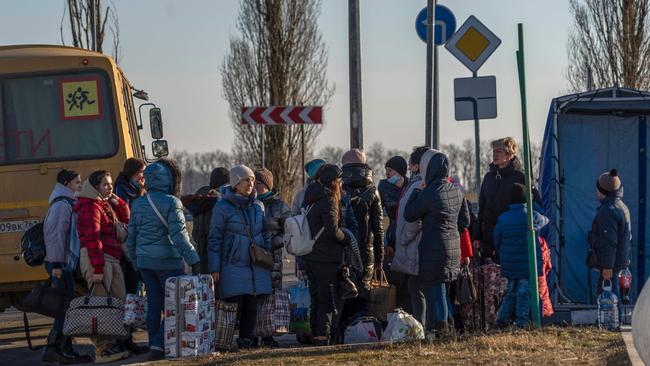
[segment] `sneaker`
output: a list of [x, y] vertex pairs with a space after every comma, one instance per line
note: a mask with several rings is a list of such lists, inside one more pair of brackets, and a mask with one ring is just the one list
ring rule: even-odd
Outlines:
[[87, 355], [82, 355], [77, 352], [73, 347], [71, 344], [66, 343], [62, 348], [62, 353], [67, 357], [72, 359], [72, 363], [70, 364], [76, 364], [89, 363], [93, 362], [93, 360], [91, 356]]
[[113, 345], [115, 346], [108, 347], [96, 355], [94, 363], [99, 364], [112, 362], [124, 359], [130, 357], [130, 353], [121, 349], [120, 347]]
[[237, 345], [239, 350], [251, 349], [257, 347], [256, 340], [257, 339], [249, 338], [239, 338], [237, 341]]
[[271, 337], [263, 337], [261, 341], [262, 348], [263, 347], [271, 348], [275, 348], [279, 347], [279, 343]]
[[149, 352], [148, 359], [148, 361], [157, 361], [165, 359], [165, 355], [164, 351], [157, 349], [151, 348]]

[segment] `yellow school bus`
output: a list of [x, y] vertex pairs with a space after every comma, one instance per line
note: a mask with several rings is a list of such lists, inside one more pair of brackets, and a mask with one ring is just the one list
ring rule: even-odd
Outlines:
[[[142, 122], [137, 120], [133, 96], [146, 100], [146, 93], [134, 89], [112, 58], [99, 53], [77, 48], [47, 45], [0, 46], [0, 311], [15, 303], [38, 282], [48, 278], [43, 267], [30, 267], [22, 260], [20, 246], [22, 234], [33, 225], [43, 220], [48, 207], [48, 198], [56, 181], [56, 176], [61, 168], [73, 169], [81, 173], [84, 180], [93, 170], [108, 169], [115, 177], [128, 157], [145, 158], [145, 150], [140, 138]], [[157, 139], [162, 138], [162, 126], [159, 109], [150, 109], [152, 135]], [[153, 142], [154, 156], [166, 156], [167, 143], [162, 139]]]

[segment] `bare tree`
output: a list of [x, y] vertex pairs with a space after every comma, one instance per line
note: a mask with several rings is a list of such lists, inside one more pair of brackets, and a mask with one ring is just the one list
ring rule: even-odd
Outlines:
[[649, 0], [570, 0], [569, 6], [574, 18], [574, 28], [569, 37], [568, 46], [569, 66], [567, 72], [567, 77], [574, 91], [583, 91], [590, 87], [599, 88], [618, 86], [647, 91], [650, 86], [650, 33], [648, 27]]
[[[235, 148], [243, 163], [259, 162], [262, 146], [260, 127], [240, 124], [242, 106], [326, 105], [335, 89], [328, 84], [326, 72], [328, 54], [317, 21], [320, 14], [320, 0], [241, 0], [236, 28], [240, 33], [230, 38], [230, 49], [221, 67], [223, 83], [223, 95], [230, 105], [230, 117], [235, 129]], [[300, 182], [301, 167], [301, 132], [299, 126], [265, 126], [264, 138], [267, 168], [273, 172], [277, 187], [286, 199]], [[306, 156], [311, 156], [317, 135], [321, 132], [319, 127], [304, 126]]]
[[210, 174], [214, 168], [219, 167], [231, 168], [235, 161], [233, 155], [217, 150], [213, 152], [191, 153], [184, 151], [173, 151], [170, 157], [175, 160], [181, 170], [183, 178], [182, 181], [182, 190], [183, 194], [188, 194], [196, 192], [200, 188], [209, 184]]
[[[66, 38], [64, 28], [64, 24], [67, 18], [69, 34], [73, 46], [79, 48], [92, 49], [91, 0], [64, 0], [65, 5], [60, 26], [60, 34], [62, 44], [66, 45]], [[110, 49], [112, 53], [112, 57], [119, 63], [121, 56], [121, 51], [119, 37], [119, 21], [115, 5], [112, 3], [103, 8], [101, 0], [95, 0], [95, 8], [96, 18], [95, 29], [97, 42], [96, 46], [98, 51], [103, 53], [104, 49], [103, 45], [106, 37], [106, 25], [109, 24], [109, 30], [111, 34], [112, 42]]]
[[341, 163], [342, 157], [345, 152], [343, 148], [338, 147], [326, 146], [319, 151], [317, 157], [324, 160], [329, 163], [334, 164], [340, 165]]

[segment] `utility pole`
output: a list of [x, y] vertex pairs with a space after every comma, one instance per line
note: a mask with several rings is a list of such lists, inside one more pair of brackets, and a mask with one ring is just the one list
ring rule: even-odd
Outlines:
[[96, 1], [94, 0], [90, 0], [89, 5], [90, 3], [90, 18], [91, 36], [92, 40], [91, 41], [91, 50], [93, 51], [97, 51], [97, 37], [96, 32], [97, 28], [96, 23], [97, 23], [96, 14]]
[[363, 148], [362, 99], [361, 78], [360, 33], [360, 9], [359, 0], [348, 0], [349, 62], [350, 111], [350, 142], [351, 148]]

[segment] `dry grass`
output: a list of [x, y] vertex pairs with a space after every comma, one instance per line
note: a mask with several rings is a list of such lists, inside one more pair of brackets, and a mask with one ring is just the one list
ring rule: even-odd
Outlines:
[[554, 365], [558, 364], [575, 365], [631, 365], [620, 333], [603, 332], [595, 328], [545, 328], [541, 330], [504, 332], [486, 335], [461, 337], [458, 342], [435, 342], [431, 344], [389, 344], [362, 346], [338, 346], [318, 348], [298, 348], [275, 350], [259, 350], [227, 355], [219, 355], [214, 357], [161, 362], [160, 365], [240, 365], [244, 366], [291, 365], [323, 366], [328, 365], [388, 365], [392, 366], [411, 365], [456, 365], [460, 364], [483, 365]]

